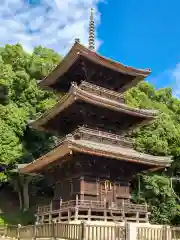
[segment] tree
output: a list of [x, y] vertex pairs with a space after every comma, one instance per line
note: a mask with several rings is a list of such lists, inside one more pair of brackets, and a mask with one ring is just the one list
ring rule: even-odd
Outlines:
[[[131, 133], [131, 137], [135, 138], [135, 148], [139, 151], [155, 155], [159, 155], [163, 156], [168, 155], [173, 155], [174, 162], [170, 169], [166, 172], [152, 174], [141, 177], [141, 201], [146, 201], [150, 205], [152, 212], [151, 221], [158, 223], [169, 223], [174, 221], [175, 216], [179, 215], [179, 206], [180, 206], [172, 192], [170, 185], [170, 181], [168, 176], [178, 176], [180, 167], [180, 123], [179, 119], [180, 107], [180, 101], [172, 96], [172, 90], [169, 88], [165, 88], [157, 90], [147, 82], [140, 82], [138, 86], [129, 90], [125, 95], [126, 101], [129, 105], [140, 108], [151, 109], [157, 109], [159, 112], [158, 118], [151, 124], [140, 128]], [[138, 195], [138, 184], [135, 185], [135, 193], [134, 195], [137, 202]]]
[[[48, 151], [53, 146], [54, 138], [51, 134], [40, 133], [36, 131], [32, 131], [27, 124], [29, 119], [33, 119], [55, 104], [57, 97], [52, 93], [40, 90], [37, 85], [37, 80], [41, 79], [58, 64], [61, 58], [59, 55], [52, 50], [46, 48], [38, 47], [35, 48], [32, 54], [29, 54], [24, 51], [21, 45], [18, 44], [14, 45], [7, 45], [3, 48], [1, 48], [0, 55], [0, 147], [0, 163], [5, 163], [12, 168], [19, 163], [29, 162], [38, 157], [44, 152]], [[26, 194], [26, 200], [20, 201], [25, 203], [28, 205], [27, 191], [28, 187], [27, 182], [24, 177], [20, 184], [24, 186], [24, 197]], [[8, 171], [0, 172], [0, 181], [7, 181], [9, 176]], [[19, 186], [17, 183], [15, 188], [19, 192]], [[34, 141], [35, 138], [38, 141]]]

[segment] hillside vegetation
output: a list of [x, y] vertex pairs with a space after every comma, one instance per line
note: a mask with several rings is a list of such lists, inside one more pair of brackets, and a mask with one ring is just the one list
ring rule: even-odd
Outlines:
[[[26, 163], [35, 159], [52, 148], [56, 138], [48, 134], [31, 130], [27, 125], [29, 119], [34, 119], [46, 110], [54, 105], [58, 97], [49, 92], [43, 91], [37, 87], [37, 81], [40, 80], [50, 72], [60, 61], [61, 57], [51, 49], [44, 48], [40, 46], [35, 48], [32, 54], [27, 54], [19, 44], [15, 45], [8, 45], [0, 49], [0, 163], [8, 164], [9, 168], [6, 172], [0, 174], [0, 180], [2, 184], [9, 183], [17, 196], [19, 192], [19, 185], [16, 184], [19, 176], [9, 171], [18, 163]], [[128, 91], [125, 95], [127, 103], [135, 107], [159, 110], [159, 117], [149, 126], [143, 127], [132, 133], [132, 136], [135, 140], [136, 150], [156, 155], [172, 155], [174, 160], [172, 167], [168, 171], [159, 173], [139, 176], [140, 184], [134, 184], [134, 201], [142, 202], [146, 201], [151, 207], [152, 212], [151, 221], [157, 223], [170, 223], [179, 224], [180, 207], [178, 199], [173, 193], [170, 184], [170, 176], [174, 176], [178, 177], [180, 174], [180, 114], [180, 101], [172, 96], [172, 90], [168, 88], [157, 90], [147, 82], [142, 82], [136, 87]], [[30, 190], [30, 194], [38, 195], [46, 185], [46, 182], [40, 183], [35, 180], [31, 183]], [[19, 194], [19, 201], [22, 209], [24, 203], [28, 205], [26, 200]], [[174, 187], [178, 196], [180, 192], [179, 184], [175, 182]], [[2, 213], [2, 217], [5, 222], [10, 222], [7, 220]], [[5, 201], [0, 198], [0, 206]], [[22, 180], [26, 183], [26, 178]]]

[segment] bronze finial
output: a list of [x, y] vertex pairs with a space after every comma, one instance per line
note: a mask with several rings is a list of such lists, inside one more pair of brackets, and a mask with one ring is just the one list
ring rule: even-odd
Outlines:
[[95, 50], [95, 40], [94, 25], [94, 12], [92, 7], [91, 9], [90, 19], [89, 26], [89, 49], [93, 51]]
[[75, 38], [75, 43], [80, 43], [80, 39], [79, 38]]

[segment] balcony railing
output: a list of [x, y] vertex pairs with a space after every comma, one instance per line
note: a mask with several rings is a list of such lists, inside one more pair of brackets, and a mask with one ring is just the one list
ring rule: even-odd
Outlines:
[[88, 208], [95, 209], [109, 209], [118, 210], [126, 212], [139, 212], [144, 213], [148, 212], [148, 206], [145, 204], [139, 204], [127, 203], [117, 204], [113, 202], [112, 204], [107, 204], [106, 202], [100, 201], [80, 200], [62, 201], [53, 200], [50, 205], [44, 206], [38, 206], [37, 214], [39, 215], [47, 213], [50, 213], [57, 212], [63, 209], [74, 208], [78, 208], [76, 207], [83, 209], [81, 208], [88, 209]]
[[106, 144], [123, 146], [129, 148], [133, 148], [133, 140], [129, 138], [126, 138], [120, 135], [113, 134], [108, 132], [88, 128], [88, 127], [83, 126], [81, 127], [80, 127], [68, 135], [69, 137], [74, 139], [78, 138], [79, 139], [92, 141]]
[[106, 98], [119, 102], [124, 103], [125, 101], [123, 95], [121, 93], [107, 89], [93, 84], [91, 84], [85, 81], [81, 81], [83, 82], [80, 85], [80, 89], [81, 89], [90, 93]]

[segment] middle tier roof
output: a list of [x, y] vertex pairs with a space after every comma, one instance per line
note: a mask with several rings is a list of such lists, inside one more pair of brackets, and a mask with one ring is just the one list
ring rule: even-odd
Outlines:
[[78, 87], [75, 83], [73, 83], [68, 93], [62, 98], [58, 101], [56, 105], [49, 110], [44, 113], [40, 118], [35, 121], [31, 121], [30, 125], [34, 128], [55, 133], [61, 135], [67, 134], [67, 133], [76, 129], [78, 125], [86, 125], [93, 128], [102, 129], [105, 127], [106, 130], [116, 133], [122, 133], [140, 124], [148, 122], [152, 120], [156, 117], [158, 112], [155, 110], [151, 110], [139, 109], [128, 106], [124, 101], [123, 96], [119, 93], [105, 89], [103, 88], [83, 81]]

